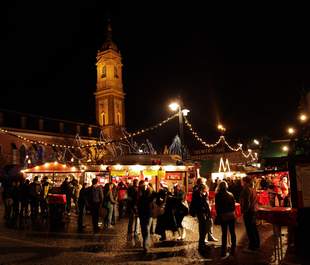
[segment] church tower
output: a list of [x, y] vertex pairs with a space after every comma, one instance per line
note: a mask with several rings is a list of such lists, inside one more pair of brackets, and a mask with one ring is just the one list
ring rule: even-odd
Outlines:
[[95, 94], [96, 102], [96, 116], [97, 122], [103, 129], [104, 134], [108, 136], [112, 139], [116, 139], [122, 136], [121, 130], [125, 125], [125, 120], [124, 99], [125, 95], [123, 91], [122, 74], [122, 69], [121, 54], [116, 45], [112, 40], [112, 30], [110, 22], [108, 22], [106, 33], [106, 39], [101, 48], [97, 54], [97, 86]]

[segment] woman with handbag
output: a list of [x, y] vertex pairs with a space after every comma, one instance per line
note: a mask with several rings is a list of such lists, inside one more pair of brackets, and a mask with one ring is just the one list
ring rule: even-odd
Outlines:
[[218, 218], [221, 226], [222, 236], [221, 257], [224, 258], [228, 257], [227, 252], [227, 228], [229, 228], [231, 239], [231, 244], [230, 255], [234, 255], [236, 247], [235, 221], [236, 217], [235, 216], [235, 201], [234, 197], [232, 193], [228, 192], [228, 185], [226, 181], [221, 181], [217, 189], [217, 192], [215, 198], [215, 205]]

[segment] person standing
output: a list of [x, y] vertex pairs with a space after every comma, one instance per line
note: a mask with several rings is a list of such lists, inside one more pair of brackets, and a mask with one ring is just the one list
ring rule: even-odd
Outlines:
[[187, 202], [185, 197], [185, 193], [181, 188], [180, 183], [179, 185], [178, 183], [174, 185], [174, 195], [173, 193], [175, 200], [175, 218], [179, 236], [177, 239], [178, 240], [184, 240], [186, 236], [186, 232], [184, 226], [183, 228], [182, 222], [184, 218], [188, 213], [188, 207]]
[[199, 226], [199, 239], [198, 250], [201, 251], [205, 251], [206, 243], [206, 236], [209, 231], [210, 231], [211, 227], [210, 221], [211, 213], [208, 201], [208, 197], [207, 186], [203, 184], [200, 184], [198, 191], [197, 189], [193, 195], [193, 201], [195, 198], [195, 209], [198, 220]]
[[216, 210], [221, 226], [222, 233], [222, 237], [221, 256], [226, 258], [227, 254], [227, 228], [229, 228], [231, 239], [231, 244], [230, 255], [234, 255], [236, 247], [235, 221], [236, 217], [235, 216], [235, 201], [234, 197], [232, 193], [228, 192], [228, 185], [226, 181], [223, 181], [219, 184], [215, 198], [215, 204]]
[[280, 185], [282, 192], [283, 205], [280, 205], [286, 207], [290, 207], [291, 203], [290, 205], [289, 195], [289, 191], [288, 180], [286, 176], [284, 176], [281, 181], [281, 185]]
[[35, 176], [33, 181], [30, 185], [31, 201], [31, 218], [33, 223], [37, 222], [37, 219], [39, 211], [40, 200], [42, 192], [42, 188], [41, 184], [38, 179], [38, 176]]
[[104, 201], [103, 206], [106, 210], [106, 212], [104, 220], [104, 227], [107, 228], [112, 228], [113, 220], [113, 212], [115, 207], [113, 206], [116, 204], [116, 200], [114, 199], [113, 192], [113, 184], [111, 183], [106, 183], [104, 187]]
[[119, 219], [123, 218], [125, 215], [126, 208], [127, 192], [127, 187], [123, 181], [122, 180], [118, 183], [117, 187], [117, 191], [118, 207]]
[[21, 186], [21, 200], [20, 223], [20, 227], [23, 227], [25, 220], [28, 216], [29, 214], [29, 205], [31, 197], [30, 187], [30, 183], [29, 179], [26, 179], [24, 183]]
[[128, 189], [128, 198], [127, 203], [129, 218], [128, 223], [127, 238], [128, 240], [132, 240], [132, 234], [134, 234], [134, 238], [137, 238], [138, 234], [138, 211], [137, 207], [138, 193], [138, 179], [134, 179], [132, 184]]
[[[195, 193], [196, 194], [197, 194], [199, 198], [199, 193], [200, 185], [204, 185], [206, 187], [207, 191], [207, 202], [210, 207], [209, 198], [209, 188], [204, 182], [202, 178], [198, 178], [196, 184], [193, 188], [193, 197]], [[210, 214], [208, 222], [209, 226], [210, 224], [210, 229], [208, 231], [207, 235], [208, 235], [206, 240], [205, 238], [205, 243], [208, 243], [210, 241], [214, 242], [218, 242], [218, 239], [213, 236], [213, 220]], [[194, 200], [196, 199], [194, 198], [193, 198]]]
[[48, 194], [50, 190], [50, 185], [47, 176], [44, 176], [42, 182], [42, 189], [40, 205], [41, 207], [41, 212], [43, 220], [47, 220], [48, 216], [48, 202], [47, 200]]
[[62, 183], [60, 187], [62, 193], [66, 195], [66, 212], [69, 216], [70, 215], [71, 207], [71, 200], [70, 187], [71, 185], [67, 176], [64, 181]]
[[249, 243], [248, 249], [251, 251], [259, 250], [260, 246], [260, 239], [256, 223], [257, 202], [257, 198], [255, 189], [253, 188], [253, 184], [250, 177], [247, 176], [242, 179], [243, 185], [243, 189], [240, 195], [240, 199], [241, 211], [243, 214], [244, 222]]
[[141, 231], [143, 240], [143, 250], [146, 254], [149, 250], [150, 230], [152, 219], [152, 204], [155, 197], [155, 193], [153, 191], [152, 187], [146, 182], [142, 180], [139, 182], [138, 205], [138, 211], [140, 222]]
[[83, 220], [85, 213], [85, 208], [87, 201], [87, 187], [86, 189], [87, 183], [83, 183], [83, 185], [79, 193], [79, 196], [77, 201], [78, 207], [78, 231], [82, 232], [84, 228], [83, 224]]
[[93, 228], [94, 233], [98, 233], [99, 231], [98, 223], [99, 219], [99, 210], [103, 200], [103, 194], [101, 186], [98, 185], [98, 179], [96, 178], [92, 180], [92, 185], [90, 191], [91, 192], [90, 196], [91, 200], [90, 202], [92, 218]]

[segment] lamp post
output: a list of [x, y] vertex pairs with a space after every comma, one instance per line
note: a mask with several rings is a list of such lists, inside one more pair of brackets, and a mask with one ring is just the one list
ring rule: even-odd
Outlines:
[[178, 111], [179, 127], [180, 142], [181, 146], [181, 157], [183, 161], [184, 149], [184, 137], [183, 120], [183, 116], [187, 116], [187, 115], [189, 111], [188, 109], [182, 109], [181, 105], [177, 102], [172, 102], [174, 103], [169, 104], [169, 108], [173, 111]]

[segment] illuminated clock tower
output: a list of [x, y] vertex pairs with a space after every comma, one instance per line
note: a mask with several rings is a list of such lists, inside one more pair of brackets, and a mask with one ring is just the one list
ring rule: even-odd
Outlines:
[[112, 40], [112, 29], [109, 21], [107, 26], [106, 35], [106, 39], [101, 48], [97, 54], [97, 88], [95, 93], [96, 103], [96, 115], [97, 123], [103, 128], [104, 134], [113, 139], [116, 139], [122, 136], [121, 130], [125, 125], [125, 120], [124, 99], [125, 95], [123, 90], [122, 75], [122, 69], [121, 54], [116, 45]]

